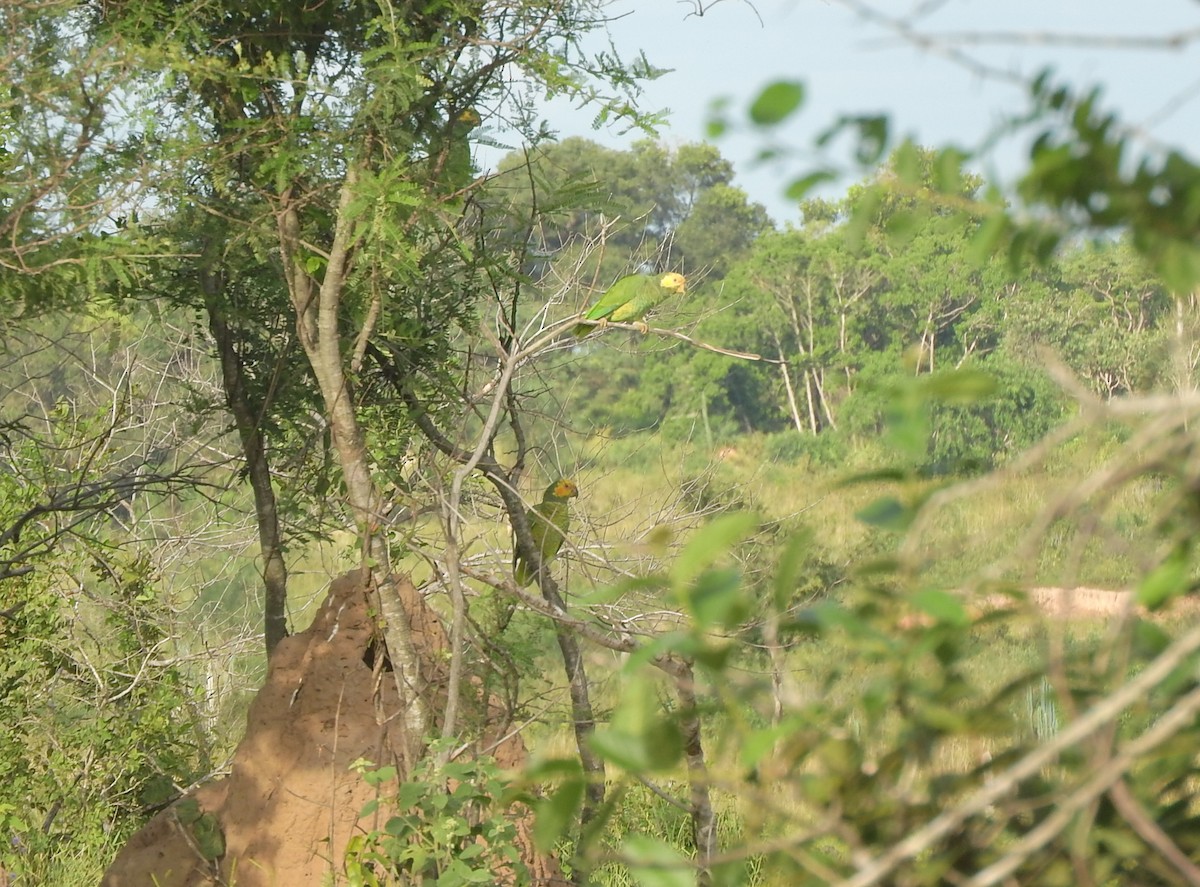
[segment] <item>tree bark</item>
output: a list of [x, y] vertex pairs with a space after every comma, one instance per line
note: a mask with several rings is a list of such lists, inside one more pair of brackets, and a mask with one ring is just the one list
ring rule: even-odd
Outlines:
[[793, 385], [790, 376], [790, 370], [785, 359], [780, 359], [780, 368], [785, 388], [790, 414], [797, 432], [803, 435], [805, 431], [800, 415]]
[[389, 553], [383, 536], [378, 532], [380, 497], [373, 480], [364, 436], [355, 410], [351, 385], [343, 365], [338, 314], [350, 267], [354, 225], [348, 212], [358, 176], [351, 166], [342, 184], [336, 215], [335, 230], [323, 278], [319, 286], [305, 268], [301, 248], [301, 227], [297, 202], [289, 189], [280, 194], [277, 222], [284, 271], [296, 316], [298, 336], [321, 390], [350, 508], [363, 544], [364, 568], [370, 571], [382, 618], [380, 626], [404, 710], [403, 717], [409, 744], [404, 751], [410, 762], [419, 754], [430, 720], [421, 696], [422, 680], [410, 628], [391, 574]]
[[680, 709], [680, 723], [683, 734], [685, 758], [689, 777], [689, 811], [692, 822], [693, 839], [696, 849], [697, 887], [707, 887], [711, 882], [711, 864], [718, 851], [716, 829], [716, 820], [709, 791], [709, 777], [701, 733], [701, 721], [696, 700], [694, 672], [689, 662], [675, 661], [671, 672], [675, 680]]
[[780, 361], [780, 368], [790, 412], [793, 422], [798, 433], [804, 435], [803, 423], [800, 416], [794, 388], [790, 375], [790, 368], [783, 356], [782, 343], [777, 331], [772, 330], [772, 335]]
[[244, 368], [219, 298], [223, 289], [220, 275], [207, 264], [201, 271], [201, 288], [205, 300], [209, 328], [214, 338], [222, 371], [223, 386], [226, 402], [234, 418], [247, 468], [247, 474], [254, 496], [256, 520], [263, 566], [262, 576], [264, 589], [264, 639], [268, 658], [287, 633], [286, 621], [287, 573], [279, 524], [277, 503], [263, 436], [260, 432], [261, 408], [255, 410], [245, 384]]

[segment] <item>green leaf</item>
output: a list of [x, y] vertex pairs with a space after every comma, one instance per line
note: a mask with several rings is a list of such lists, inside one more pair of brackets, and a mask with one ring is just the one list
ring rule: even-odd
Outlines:
[[377, 786], [381, 784], [395, 779], [397, 775], [397, 770], [395, 766], [389, 765], [385, 765], [373, 770], [364, 771], [362, 775], [364, 780], [370, 785]]
[[585, 780], [581, 777], [567, 779], [552, 792], [540, 799], [534, 806], [535, 819], [533, 829], [533, 838], [536, 846], [543, 852], [549, 852], [555, 845], [571, 828], [584, 796]]
[[670, 769], [678, 763], [682, 754], [682, 737], [674, 721], [661, 712], [656, 721], [639, 734], [630, 733], [614, 729], [598, 730], [590, 737], [590, 744], [602, 757], [632, 773], [649, 773]]
[[928, 216], [928, 212], [922, 209], [913, 210], [898, 210], [885, 223], [886, 232], [893, 246], [902, 246], [913, 239], [923, 223]]
[[913, 707], [913, 716], [916, 721], [939, 732], [946, 733], [958, 733], [963, 732], [967, 729], [968, 723], [965, 714], [931, 700], [924, 700]]
[[717, 625], [728, 627], [738, 624], [745, 615], [746, 607], [741, 598], [741, 573], [737, 570], [711, 570], [703, 573], [685, 595], [687, 606], [693, 617], [698, 628], [707, 629]]
[[862, 619], [854, 612], [833, 601], [824, 601], [807, 610], [811, 617], [824, 629], [840, 629], [852, 633], [856, 632], [863, 627]]
[[752, 533], [759, 523], [758, 516], [747, 512], [737, 512], [718, 517], [702, 527], [688, 543], [671, 568], [670, 577], [673, 586], [677, 589], [683, 589], [692, 582], [708, 567], [725, 554], [736, 544]]
[[1159, 609], [1187, 591], [1190, 585], [1190, 569], [1191, 565], [1190, 544], [1185, 541], [1177, 544], [1163, 561], [1143, 578], [1137, 589], [1136, 596], [1137, 603], [1152, 611]]
[[731, 99], [727, 96], [718, 98], [710, 102], [706, 127], [707, 138], [715, 139], [721, 137], [730, 127], [728, 114], [731, 103]]
[[948, 372], [935, 374], [925, 377], [923, 386], [926, 393], [932, 397], [944, 403], [971, 405], [994, 395], [998, 387], [995, 378], [987, 372], [971, 369], [959, 369]]
[[756, 767], [768, 753], [772, 751], [776, 743], [783, 737], [796, 731], [797, 725], [789, 721], [776, 726], [754, 730], [742, 737], [739, 747], [739, 761], [742, 766], [748, 769]]
[[812, 537], [808, 531], [799, 531], [788, 540], [781, 553], [776, 566], [773, 582], [773, 600], [776, 610], [783, 613], [790, 606], [792, 598], [799, 583], [800, 571], [805, 564], [812, 546]]
[[867, 233], [874, 223], [881, 207], [884, 197], [882, 189], [875, 187], [870, 187], [863, 192], [857, 203], [852, 209], [849, 220], [844, 227], [846, 245], [852, 252], [861, 249]]
[[965, 626], [970, 623], [970, 619], [962, 602], [958, 596], [950, 592], [939, 589], [923, 589], [915, 593], [912, 597], [912, 602], [915, 607], [940, 622], [959, 627]]
[[1157, 263], [1158, 269], [1170, 289], [1177, 293], [1186, 293], [1192, 291], [1200, 277], [1200, 257], [1191, 245], [1173, 241], [1166, 244]]
[[634, 675], [628, 680], [607, 729], [598, 729], [589, 741], [599, 754], [626, 770], [637, 773], [666, 769], [674, 766], [682, 754], [682, 737], [676, 723], [660, 706], [655, 685], [650, 679]]
[[1140, 618], [1134, 623], [1133, 632], [1133, 646], [1138, 655], [1146, 659], [1157, 657], [1171, 642], [1171, 636], [1154, 622]]
[[856, 518], [869, 526], [875, 526], [885, 529], [900, 531], [906, 529], [911, 522], [913, 516], [910, 510], [900, 500], [893, 496], [884, 496], [875, 500], [856, 513]]
[[883, 158], [889, 144], [890, 120], [886, 115], [865, 115], [856, 119], [855, 124], [859, 132], [859, 141], [855, 150], [856, 158], [861, 165], [868, 166], [877, 165]]
[[680, 852], [662, 840], [644, 835], [631, 835], [622, 843], [622, 853], [630, 868], [630, 872], [636, 882], [644, 887], [695, 887], [696, 877], [694, 868]]
[[988, 216], [979, 227], [972, 237], [966, 255], [973, 265], [982, 266], [1000, 251], [1004, 238], [1010, 233], [1012, 226], [1011, 221], [1006, 213], [997, 211]]
[[397, 794], [397, 804], [399, 808], [406, 809], [415, 806], [425, 796], [425, 785], [415, 782], [404, 782], [399, 787]]
[[751, 860], [743, 859], [732, 859], [714, 865], [711, 870], [711, 887], [739, 887], [751, 883]]
[[923, 173], [921, 167], [921, 151], [911, 140], [907, 139], [894, 152], [892, 160], [895, 172], [900, 181], [907, 185], [916, 187], [923, 184]]
[[538, 781], [545, 780], [557, 776], [563, 776], [570, 778], [582, 776], [582, 768], [577, 758], [548, 758], [533, 761], [525, 768], [523, 775], [527, 780]]
[[599, 727], [589, 739], [589, 744], [604, 759], [634, 773], [644, 772], [649, 769], [647, 754], [643, 737], [631, 735], [623, 732]]
[[963, 190], [962, 173], [962, 166], [966, 156], [962, 152], [952, 148], [948, 148], [938, 152], [933, 169], [933, 183], [935, 188], [942, 193], [952, 195], [958, 194]]
[[781, 122], [795, 112], [803, 102], [805, 93], [803, 84], [797, 81], [777, 81], [770, 84], [760, 92], [749, 109], [749, 115], [754, 124], [761, 126], [772, 126]]
[[784, 195], [787, 199], [795, 201], [803, 200], [813, 188], [825, 183], [836, 180], [836, 175], [831, 171], [822, 169], [813, 172], [792, 181], [785, 190]]

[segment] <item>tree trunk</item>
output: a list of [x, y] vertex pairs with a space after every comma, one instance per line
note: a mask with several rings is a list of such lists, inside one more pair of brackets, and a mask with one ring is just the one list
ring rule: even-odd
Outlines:
[[784, 383], [790, 414], [797, 432], [803, 435], [805, 431], [799, 412], [794, 388], [790, 378], [790, 371], [786, 361], [781, 358], [780, 365], [781, 373]]
[[[606, 771], [604, 760], [593, 750], [590, 739], [595, 730], [595, 718], [590, 696], [590, 687], [580, 640], [569, 627], [554, 621], [554, 629], [562, 657], [571, 700], [572, 725], [581, 765], [588, 778], [580, 818], [581, 833], [585, 831], [604, 801], [606, 790]], [[493, 467], [487, 473], [505, 504], [518, 545], [530, 563], [538, 566], [536, 573], [543, 599], [559, 612], [566, 614], [568, 609], [552, 576], [542, 565], [540, 551], [534, 542], [527, 518], [524, 504], [506, 478]], [[577, 883], [587, 879], [587, 872], [577, 868], [573, 880]]]
[[709, 791], [709, 776], [702, 742], [700, 717], [695, 692], [694, 673], [689, 663], [680, 663], [675, 676], [677, 697], [679, 701], [686, 762], [689, 776], [689, 810], [692, 822], [693, 838], [696, 850], [697, 887], [707, 887], [711, 882], [711, 864], [718, 851], [716, 836], [716, 820]]
[[268, 658], [287, 633], [286, 619], [287, 575], [279, 524], [277, 504], [263, 437], [260, 431], [262, 405], [256, 410], [246, 389], [243, 366], [235, 345], [236, 339], [227, 324], [219, 298], [223, 286], [220, 277], [206, 262], [201, 271], [201, 287], [205, 300], [210, 330], [215, 340], [222, 371], [223, 386], [226, 402], [234, 418], [247, 468], [247, 475], [253, 492], [261, 555], [263, 560], [264, 611], [264, 638]]
[[816, 396], [814, 396], [815, 381], [811, 369], [806, 369], [804, 373], [804, 386], [811, 430], [814, 435], [819, 432], [819, 423], [816, 414], [815, 408]]
[[823, 372], [819, 373], [815, 370], [813, 372], [813, 383], [822, 407], [822, 411], [825, 416], [830, 428], [837, 430], [837, 425], [835, 415], [826, 397], [823, 382]]
[[791, 417], [798, 433], [802, 435], [805, 433], [796, 398], [795, 391], [790, 375], [790, 369], [783, 355], [782, 344], [778, 332], [772, 330], [772, 337], [780, 359], [779, 363], [784, 384]]
[[430, 721], [420, 695], [422, 679], [409, 625], [391, 574], [389, 553], [383, 537], [378, 533], [380, 497], [373, 482], [364, 436], [355, 411], [351, 386], [343, 368], [339, 324], [339, 311], [350, 265], [353, 230], [349, 207], [357, 180], [353, 167], [347, 173], [339, 197], [333, 241], [320, 287], [305, 269], [300, 244], [300, 222], [297, 204], [290, 191], [281, 194], [277, 219], [281, 251], [289, 292], [296, 314], [298, 336], [321, 390], [348, 500], [363, 546], [364, 568], [370, 570], [382, 620], [380, 625], [404, 710], [408, 746], [403, 752], [415, 759]]

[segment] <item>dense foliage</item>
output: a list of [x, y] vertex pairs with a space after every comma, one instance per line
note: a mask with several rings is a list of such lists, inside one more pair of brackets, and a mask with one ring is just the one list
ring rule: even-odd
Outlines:
[[[609, 348], [607, 340], [576, 351], [547, 375], [554, 390], [589, 393], [586, 399], [571, 395], [570, 420], [577, 429], [621, 435], [653, 429], [675, 440], [701, 431], [709, 445], [747, 432], [795, 433], [794, 452], [812, 451], [830, 459], [881, 433], [894, 384], [904, 378], [971, 367], [995, 379], [995, 390], [975, 403], [936, 408], [926, 462], [937, 471], [984, 470], [1029, 446], [1065, 417], [1066, 401], [1045, 373], [1045, 355], [1054, 354], [1098, 396], [1107, 398], [1171, 385], [1174, 369], [1166, 357], [1177, 320], [1176, 303], [1125, 238], [1078, 241], [1049, 263], [1012, 269], [1006, 256], [979, 254], [980, 214], [964, 217], [913, 198], [897, 182], [896, 159], [837, 201], [811, 200], [802, 205], [803, 224], [766, 229], [750, 204], [712, 220], [702, 207], [731, 193], [725, 182], [695, 174], [699, 144], [666, 156], [644, 144], [633, 150], [618, 182], [658, 205], [680, 206], [680, 181], [689, 182], [690, 212], [654, 217], [617, 191], [576, 208], [568, 218], [547, 211], [537, 236], [554, 263], [533, 270], [552, 279], [580, 260], [570, 247], [614, 217], [622, 219], [608, 231], [595, 277], [601, 285], [630, 266], [613, 263], [613, 254], [666, 269], [682, 269], [695, 280], [686, 299], [672, 300], [657, 312], [661, 324], [715, 345], [761, 357], [750, 361], [652, 340], [634, 348]], [[576, 141], [533, 158], [530, 180], [545, 182], [547, 204], [563, 191], [586, 194], [606, 181], [617, 165], [612, 152]], [[957, 198], [976, 199], [983, 183], [968, 178]], [[696, 241], [713, 245], [696, 259], [686, 245]], [[931, 196], [933, 183], [927, 173], [919, 188]], [[927, 171], [933, 152], [920, 155]], [[865, 224], [847, 222], [869, 212]]]
[[[843, 118], [822, 140], [851, 135], [861, 175], [840, 197], [810, 196], [831, 170], [802, 174], [790, 187], [802, 221], [780, 227], [734, 183], [733, 168], [714, 145], [641, 142], [628, 151], [543, 139], [528, 94], [560, 95], [650, 130], [635, 101], [650, 64], [584, 52], [584, 36], [603, 27], [602, 4], [561, 0], [463, 0], [415, 5], [37, 0], [0, 9], [13, 48], [0, 56], [10, 89], [0, 100], [0, 279], [8, 382], [0, 401], [0, 871], [36, 883], [91, 883], [122, 838], [222, 765], [237, 736], [239, 711], [267, 653], [303, 615], [302, 576], [318, 597], [335, 565], [365, 565], [380, 590], [380, 630], [405, 708], [411, 770], [360, 768], [400, 801], [379, 832], [355, 838], [344, 875], [357, 883], [474, 882], [525, 869], [512, 848], [514, 799], [535, 809], [534, 839], [559, 856], [576, 882], [674, 884], [1196, 883], [1199, 630], [1184, 606], [1194, 583], [1200, 471], [1194, 451], [1200, 170], [1180, 151], [1145, 151], [1091, 94], [1036, 78], [1021, 125], [1035, 130], [1026, 173], [1011, 194], [969, 172], [967, 155], [892, 140], [887, 117]], [[426, 711], [403, 691], [415, 655], [387, 589], [392, 570], [412, 572], [450, 628], [446, 711]], [[689, 290], [656, 306], [646, 334], [619, 324], [579, 340], [568, 334], [580, 311], [622, 274], [683, 272]], [[451, 762], [482, 730], [457, 703], [481, 686], [549, 752], [524, 773], [502, 774], [484, 756]], [[1134, 588], [1121, 611], [1104, 625], [1045, 622], [1035, 587], [1091, 581]], [[579, 481], [567, 540], [545, 570], [522, 496], [560, 475]], [[783, 81], [767, 87], [745, 114], [760, 137], [799, 109], [804, 89]], [[472, 167], [471, 145], [509, 128], [530, 141], [487, 178]], [[529, 592], [511, 578], [514, 556], [537, 581]]]

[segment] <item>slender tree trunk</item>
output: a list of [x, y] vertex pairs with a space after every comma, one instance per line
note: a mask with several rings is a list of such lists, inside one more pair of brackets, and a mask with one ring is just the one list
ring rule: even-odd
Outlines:
[[1182, 296], [1176, 296], [1174, 300], [1175, 304], [1175, 361], [1176, 389], [1180, 395], [1189, 393], [1192, 387], [1191, 382], [1191, 369], [1189, 357], [1189, 344], [1186, 336], [1184, 300]]
[[811, 430], [814, 435], [819, 432], [819, 423], [816, 415], [815, 406], [816, 398], [814, 395], [814, 381], [811, 368], [804, 371], [804, 386]]
[[[562, 657], [571, 701], [572, 725], [581, 765], [588, 778], [584, 801], [580, 814], [580, 830], [586, 830], [604, 801], [606, 790], [606, 770], [604, 761], [592, 748], [590, 739], [595, 730], [594, 710], [590, 698], [590, 686], [579, 638], [570, 628], [556, 621], [553, 626]], [[527, 518], [524, 504], [506, 478], [494, 470], [489, 474], [506, 507], [519, 546], [532, 563], [541, 564], [540, 552], [534, 542]], [[564, 615], [569, 611], [550, 572], [540, 567], [536, 573], [543, 599]], [[573, 879], [576, 883], [586, 883], [587, 873], [579, 869]]]
[[333, 240], [320, 287], [305, 269], [301, 250], [299, 212], [290, 191], [281, 194], [277, 220], [281, 250], [289, 292], [296, 314], [298, 336], [321, 390], [350, 508], [363, 542], [364, 564], [369, 567], [379, 599], [381, 625], [404, 713], [408, 746], [404, 751], [410, 766], [418, 754], [430, 721], [421, 694], [423, 688], [417, 652], [413, 643], [410, 627], [391, 574], [389, 551], [378, 529], [380, 497], [373, 482], [364, 436], [355, 411], [350, 382], [344, 371], [339, 325], [341, 300], [350, 266], [353, 227], [348, 210], [356, 182], [355, 170], [349, 169], [340, 193]]
[[249, 402], [242, 379], [240, 362], [234, 348], [233, 337], [224, 321], [210, 309], [209, 325], [216, 341], [222, 369], [226, 400], [235, 422], [247, 464], [247, 473], [253, 493], [263, 567], [264, 601], [264, 639], [268, 656], [288, 633], [286, 623], [287, 575], [279, 524], [277, 504], [263, 438], [259, 430], [259, 418]]
[[689, 810], [692, 822], [693, 838], [696, 849], [697, 887], [707, 887], [711, 882], [711, 861], [717, 855], [716, 820], [709, 792], [710, 779], [702, 742], [700, 717], [695, 692], [694, 674], [690, 663], [680, 663], [675, 675], [677, 696], [679, 700], [685, 756], [689, 777]]
[[[572, 724], [582, 767], [589, 777], [585, 793], [585, 799], [580, 817], [581, 828], [587, 827], [604, 801], [606, 790], [606, 772], [603, 760], [593, 751], [590, 739], [595, 730], [594, 712], [590, 698], [590, 688], [581, 648], [577, 637], [568, 628], [555, 624], [556, 636], [565, 667], [571, 700]], [[565, 612], [565, 608], [561, 603], [557, 604]]]
[[786, 361], [781, 358], [780, 367], [790, 412], [795, 428], [802, 436], [805, 432], [799, 412], [795, 392], [790, 376], [790, 371]]
[[201, 288], [205, 299], [209, 328], [215, 340], [222, 371], [223, 386], [226, 402], [233, 416], [247, 466], [247, 475], [253, 492], [261, 555], [263, 560], [264, 611], [264, 638], [268, 657], [286, 635], [287, 568], [284, 561], [276, 498], [260, 425], [262, 410], [252, 406], [245, 384], [243, 366], [235, 346], [235, 337], [227, 324], [219, 298], [222, 288], [220, 276], [207, 263], [201, 270]]
[[835, 415], [826, 397], [824, 390], [823, 377], [823, 373], [813, 370], [814, 384], [825, 416], [830, 428], [837, 430], [837, 425]]
[[772, 334], [777, 352], [780, 358], [780, 368], [791, 417], [798, 433], [802, 435], [805, 433], [802, 420], [800, 416], [794, 387], [790, 375], [790, 369], [783, 355], [782, 343], [778, 331], [772, 330]]

